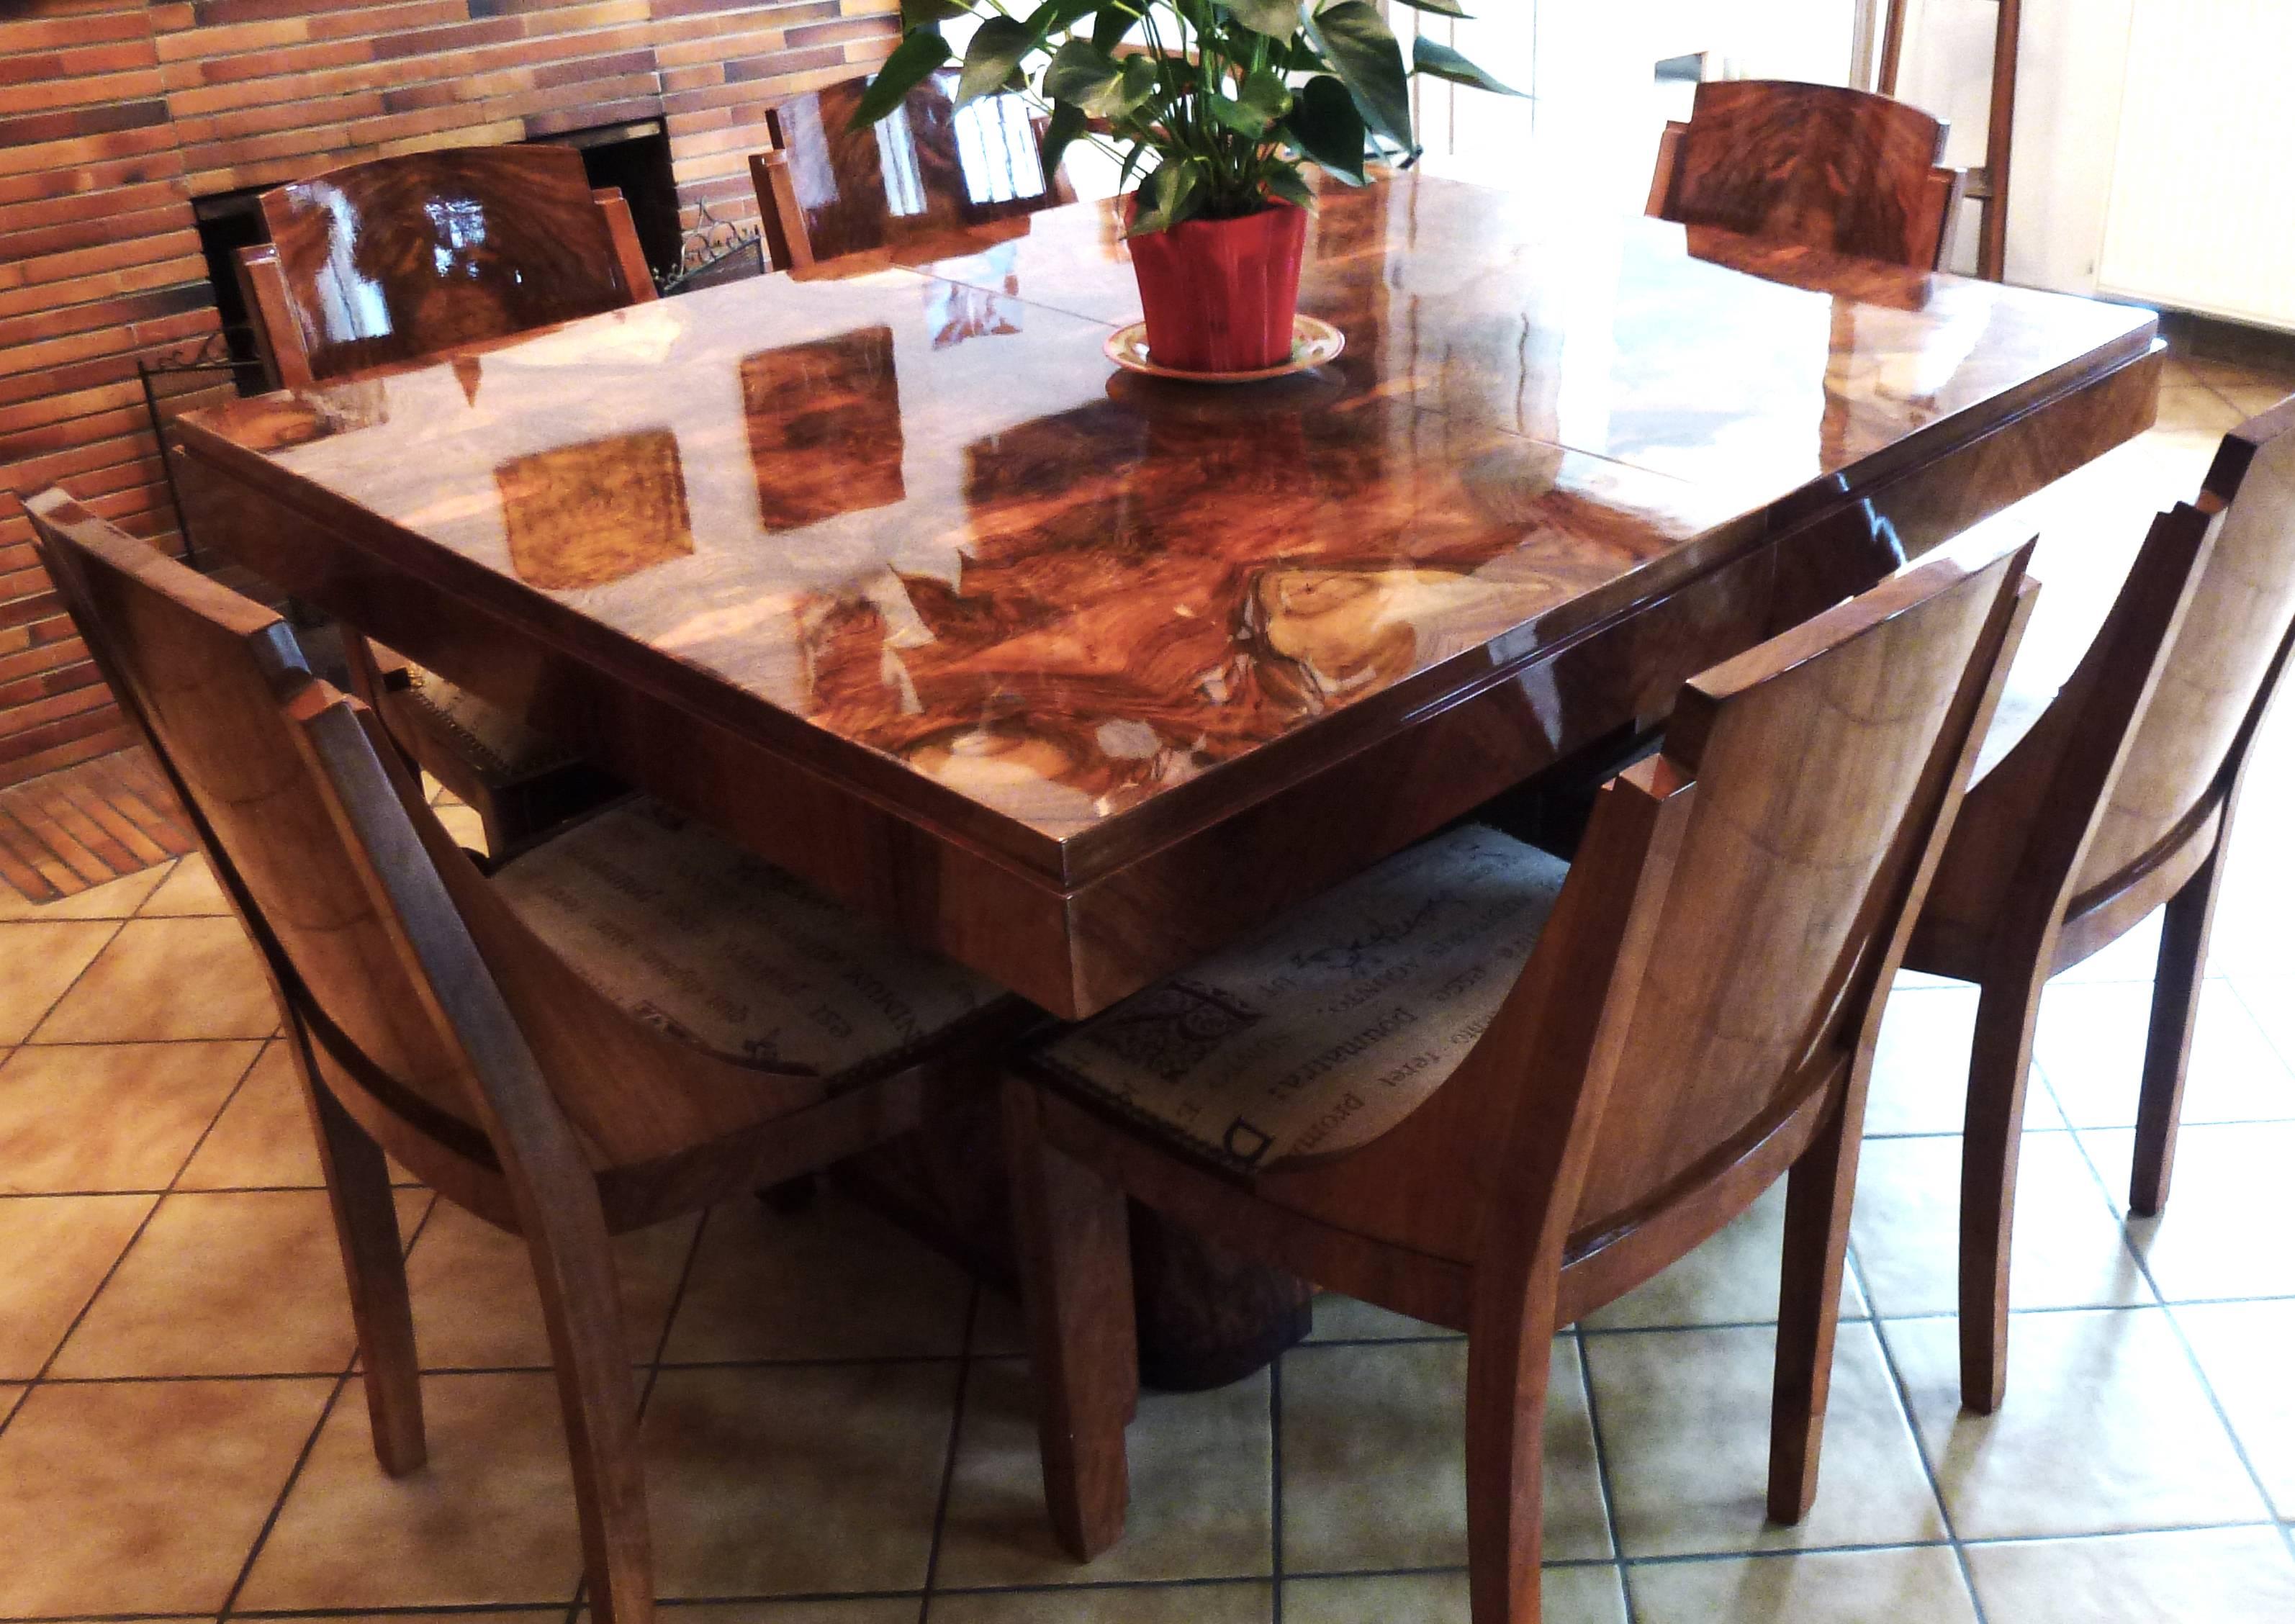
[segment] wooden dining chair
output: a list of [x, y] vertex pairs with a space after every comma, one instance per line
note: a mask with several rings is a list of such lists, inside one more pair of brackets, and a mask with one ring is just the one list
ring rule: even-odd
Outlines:
[[1882, 1000], [2022, 620], [2024, 549], [1989, 557], [1937, 557], [1686, 685], [1662, 752], [1608, 784], [1572, 864], [1471, 824], [1409, 852], [1226, 951], [1030, 1052], [1006, 1086], [1005, 1103], [1048, 1504], [1061, 1542], [1087, 1559], [1121, 1536], [1127, 1493], [1123, 1430], [1132, 1405], [1126, 1196], [1226, 1245], [1384, 1307], [1469, 1333], [1466, 1473], [1473, 1615], [1477, 1624], [1527, 1624], [1539, 1617], [1540, 1429], [1553, 1334], [1674, 1262], [1790, 1174], [1768, 1506], [1779, 1522], [1798, 1522], [1814, 1496], [1866, 1088]]
[[[241, 251], [241, 282], [262, 355], [275, 387], [299, 388], [352, 377], [376, 367], [416, 362], [453, 345], [483, 341], [651, 299], [656, 296], [627, 206], [617, 189], [592, 190], [578, 151], [544, 145], [510, 145], [412, 154], [360, 163], [269, 190], [258, 200], [270, 241]], [[343, 628], [353, 689], [380, 713], [401, 749], [479, 813], [491, 851], [505, 852], [618, 789], [611, 779], [515, 716]]]
[[592, 1609], [618, 1624], [650, 1619], [653, 1590], [634, 1386], [608, 1237], [819, 1168], [918, 1125], [938, 1091], [992, 1080], [976, 1068], [1025, 1014], [976, 975], [878, 934], [772, 869], [653, 803], [626, 801], [487, 875], [453, 845], [364, 706], [314, 677], [280, 616], [174, 562], [50, 491], [29, 502], [40, 551], [92, 653], [166, 772], [268, 972], [315, 1130], [352, 1303], [375, 1452], [394, 1477], [422, 1466], [427, 1454], [407, 1287], [384, 1151], [447, 1198], [526, 1239], [543, 1305], [559, 1391]]
[[2227, 435], [2197, 500], [2159, 515], [2109, 616], [2072, 675], [2054, 694], [2022, 692], [2014, 678], [1907, 949], [1907, 967], [1980, 985], [1964, 1139], [1959, 1307], [1964, 1403], [1989, 1413], [2005, 1396], [2012, 1233], [2018, 1153], [2036, 1019], [2046, 983], [2165, 906], [2143, 1072], [2129, 1206], [2136, 1214], [2156, 1214], [2166, 1202], [2212, 916], [2250, 749], [2287, 664], [2295, 631], [2295, 397]]
[[784, 271], [1035, 213], [1077, 199], [1063, 173], [1047, 183], [1041, 168], [1041, 126], [1020, 96], [1001, 94], [956, 107], [957, 72], [942, 69], [911, 91], [900, 108], [871, 127], [853, 131], [849, 122], [870, 81], [861, 76], [786, 99], [767, 111], [772, 149], [750, 155], [751, 174], [772, 265]]
[[1948, 126], [1909, 104], [1851, 88], [1779, 81], [1702, 82], [1697, 88], [1690, 121], [1668, 123], [1661, 141], [1646, 213], [1681, 224], [1719, 226], [1745, 235], [1933, 271], [1946, 262], [1965, 184], [1964, 172], [1940, 164]]

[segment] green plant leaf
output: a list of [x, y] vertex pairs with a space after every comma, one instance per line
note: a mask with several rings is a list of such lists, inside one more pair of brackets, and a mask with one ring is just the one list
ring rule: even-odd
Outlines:
[[920, 28], [935, 28], [942, 22], [973, 14], [968, 4], [960, 0], [902, 0], [900, 12], [903, 32]]
[[1058, 49], [1042, 74], [1041, 92], [1050, 100], [1073, 102], [1093, 115], [1106, 116], [1117, 110], [1123, 90], [1123, 68], [1112, 56], [1086, 41], [1071, 37]]
[[1265, 110], [1270, 119], [1281, 118], [1290, 110], [1294, 102], [1294, 94], [1283, 76], [1270, 69], [1261, 69], [1248, 75], [1237, 94], [1238, 102]]
[[1088, 118], [1082, 109], [1070, 102], [1056, 102], [1043, 135], [1040, 154], [1043, 175], [1048, 191], [1053, 187], [1057, 173], [1066, 151], [1086, 127]]
[[1250, 31], [1280, 40], [1287, 39], [1300, 29], [1303, 12], [1298, 0], [1221, 0], [1225, 7]]
[[1017, 70], [1021, 59], [1037, 42], [1024, 23], [1007, 17], [992, 17], [982, 22], [966, 52], [957, 99], [958, 107], [1003, 90]]
[[1142, 184], [1141, 192], [1145, 206], [1137, 213], [1125, 236], [1131, 237], [1165, 229], [1190, 216], [1201, 177], [1202, 159], [1193, 157], [1164, 163]]
[[1456, 4], [1456, 0], [1401, 0], [1401, 3], [1421, 11], [1458, 19], [1471, 20], [1471, 15]]
[[1372, 130], [1386, 136], [1406, 151], [1415, 150], [1407, 75], [1398, 40], [1379, 12], [1366, 0], [1338, 0], [1317, 13], [1306, 25], [1311, 39], [1351, 94], [1366, 123]]
[[950, 45], [935, 29], [919, 29], [909, 33], [879, 69], [878, 73], [855, 108], [847, 126], [854, 130], [866, 129], [890, 114], [919, 83], [951, 58]]
[[1312, 210], [1318, 205], [1315, 196], [1295, 165], [1277, 160], [1268, 166], [1262, 178], [1268, 192], [1279, 199]]
[[1158, 59], [1149, 54], [1137, 54], [1123, 58], [1121, 83], [1115, 116], [1131, 113], [1152, 99], [1157, 92], [1159, 82]]
[[1420, 35], [1414, 42], [1414, 71], [1501, 94], [1517, 96], [1524, 94], [1495, 79], [1488, 72], [1456, 51]]
[[1135, 11], [1113, 3], [1104, 4], [1094, 22], [1091, 43], [1102, 51], [1112, 53], [1139, 20]]
[[1345, 85], [1333, 76], [1322, 75], [1310, 79], [1296, 92], [1295, 104], [1286, 120], [1286, 131], [1300, 151], [1326, 169], [1353, 184], [1363, 184], [1367, 126]]
[[1051, 34], [1066, 29], [1082, 17], [1098, 10], [1108, 0], [1045, 0], [1026, 19], [1024, 25], [1038, 41], [1045, 40]]
[[1254, 140], [1265, 138], [1274, 121], [1263, 110], [1248, 103], [1215, 94], [1203, 96], [1201, 104], [1217, 123]]

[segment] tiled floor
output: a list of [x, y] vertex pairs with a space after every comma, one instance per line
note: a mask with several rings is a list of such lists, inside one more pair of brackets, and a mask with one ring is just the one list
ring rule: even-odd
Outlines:
[[[2217, 932], [2175, 1200], [2160, 1220], [2121, 1219], [2151, 932], [2072, 971], [2048, 994], [2023, 1177], [2011, 1400], [1994, 1420], [1959, 1411], [1951, 1317], [1959, 1077], [1974, 995], [1938, 983], [1900, 988], [1876, 1080], [1820, 1499], [1801, 1529], [1766, 1526], [1761, 1513], [1779, 1204], [1773, 1198], [1681, 1267], [1558, 1341], [1548, 1439], [1548, 1616], [1559, 1624], [1891, 1620], [1891, 1624], [2254, 1624], [2295, 1618], [2295, 1393], [2285, 1363], [2295, 1337], [2295, 951], [2280, 925], [2295, 902], [2295, 723], [2284, 709], [2255, 770]], [[537, 1307], [517, 1245], [412, 1187], [404, 1192], [433, 1465], [396, 1482], [374, 1465], [316, 1167], [253, 959], [196, 857], [37, 910], [0, 895], [0, 1619], [281, 1616], [475, 1609], [565, 1624], [577, 1606], [578, 1554]], [[867, 1213], [829, 1199], [795, 1219], [743, 1202], [625, 1243], [625, 1287], [642, 1383], [662, 1590], [694, 1624], [1382, 1624], [1465, 1620], [1460, 1341], [1358, 1304], [1326, 1299], [1315, 1342], [1223, 1392], [1145, 1399], [1131, 1441], [1136, 1494], [1126, 1542], [1088, 1570], [1061, 1560], [1043, 1527], [1015, 1310]], [[2049, 590], [2033, 653], [2072, 651], [2154, 505], [2193, 494], [2215, 437], [2275, 391], [2267, 379], [2177, 364], [2157, 431], [2034, 503]]]

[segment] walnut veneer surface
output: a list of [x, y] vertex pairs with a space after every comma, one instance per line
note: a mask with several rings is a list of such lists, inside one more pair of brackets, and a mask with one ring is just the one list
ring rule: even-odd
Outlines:
[[1094, 1010], [1561, 759], [1661, 713], [1677, 684], [2136, 434], [2152, 420], [2159, 367], [2150, 313], [1773, 246], [1711, 229], [1566, 212], [1547, 197], [1411, 175], [1322, 200], [1300, 305], [1347, 331], [1345, 355], [1303, 378], [1237, 391], [1131, 378], [1100, 355], [1108, 325], [1134, 317], [1138, 298], [1107, 205], [1084, 203], [983, 228], [979, 249], [914, 270], [821, 266], [600, 315], [380, 377], [239, 403], [186, 419], [186, 492], [244, 561], [853, 902], [1063, 1015]]

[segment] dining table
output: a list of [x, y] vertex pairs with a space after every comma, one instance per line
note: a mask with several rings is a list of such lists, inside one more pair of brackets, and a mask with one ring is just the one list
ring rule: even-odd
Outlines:
[[[1344, 334], [1343, 354], [1287, 378], [1227, 385], [1137, 375], [1105, 347], [1140, 309], [1115, 205], [1086, 201], [929, 237], [896, 250], [708, 288], [343, 380], [201, 408], [177, 421], [177, 478], [198, 543], [399, 650], [912, 941], [962, 961], [1059, 1019], [1088, 1018], [1499, 796], [1614, 758], [1660, 727], [1684, 680], [1818, 611], [2140, 433], [2153, 421], [2162, 356], [2152, 311], [1858, 260], [1628, 215], [1528, 184], [1502, 191], [1409, 170], [1359, 188], [1325, 185], [1311, 221], [1299, 308]], [[909, 1150], [904, 1178], [919, 1206], [993, 1252], [992, 1110]]]

